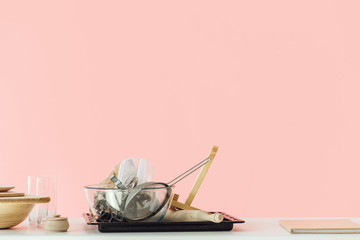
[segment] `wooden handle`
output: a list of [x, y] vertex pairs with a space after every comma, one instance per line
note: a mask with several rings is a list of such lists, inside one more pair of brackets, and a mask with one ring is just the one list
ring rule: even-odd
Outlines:
[[204, 165], [196, 180], [192, 189], [185, 203], [185, 205], [186, 205], [190, 206], [197, 192], [201, 185], [202, 181], [203, 181], [210, 166], [214, 159], [218, 149], [218, 148], [219, 147], [214, 145], [209, 155], [210, 160], [211, 159], [208, 163]]

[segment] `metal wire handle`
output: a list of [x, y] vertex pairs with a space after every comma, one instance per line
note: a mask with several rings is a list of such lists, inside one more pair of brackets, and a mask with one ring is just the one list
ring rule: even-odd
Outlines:
[[172, 180], [167, 183], [167, 185], [172, 186], [180, 181], [198, 169], [210, 161], [211, 159], [212, 158], [208, 157], [189, 169]]

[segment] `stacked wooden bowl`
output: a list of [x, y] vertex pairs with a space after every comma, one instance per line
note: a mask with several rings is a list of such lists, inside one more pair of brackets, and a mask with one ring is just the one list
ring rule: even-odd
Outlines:
[[8, 191], [14, 188], [14, 186], [6, 186], [0, 185], [0, 229], [13, 227], [19, 224], [26, 219], [32, 209], [36, 203], [47, 203], [51, 200], [49, 197], [30, 195], [26, 195], [23, 193]]

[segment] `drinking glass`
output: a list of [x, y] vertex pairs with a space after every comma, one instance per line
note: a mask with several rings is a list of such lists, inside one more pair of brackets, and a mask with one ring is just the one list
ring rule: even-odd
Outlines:
[[46, 203], [36, 204], [33, 209], [29, 215], [29, 224], [34, 225], [43, 226], [45, 221], [46, 217], [51, 217], [56, 215], [56, 177], [51, 177], [45, 176], [47, 177], [39, 176], [40, 177], [32, 176], [28, 176], [28, 195], [35, 195], [46, 196], [50, 197], [50, 202]]

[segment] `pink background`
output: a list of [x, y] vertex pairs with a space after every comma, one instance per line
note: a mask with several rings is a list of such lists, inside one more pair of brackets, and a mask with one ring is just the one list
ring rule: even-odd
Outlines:
[[[88, 209], [82, 185], [101, 182], [115, 164], [128, 157], [145, 157], [153, 163], [157, 180], [167, 181], [207, 156], [213, 144], [220, 146], [218, 154], [194, 202], [195, 206], [208, 210], [222, 210], [239, 217], [262, 216], [360, 216], [360, 180], [359, 175], [360, 159], [360, 81], [360, 5], [358, 1], [132, 1], [0, 1], [0, 184], [15, 184], [18, 191], [26, 191], [27, 175], [50, 175], [58, 177], [58, 210], [64, 216], [79, 216]], [[189, 191], [196, 174], [176, 187], [182, 201]]]

